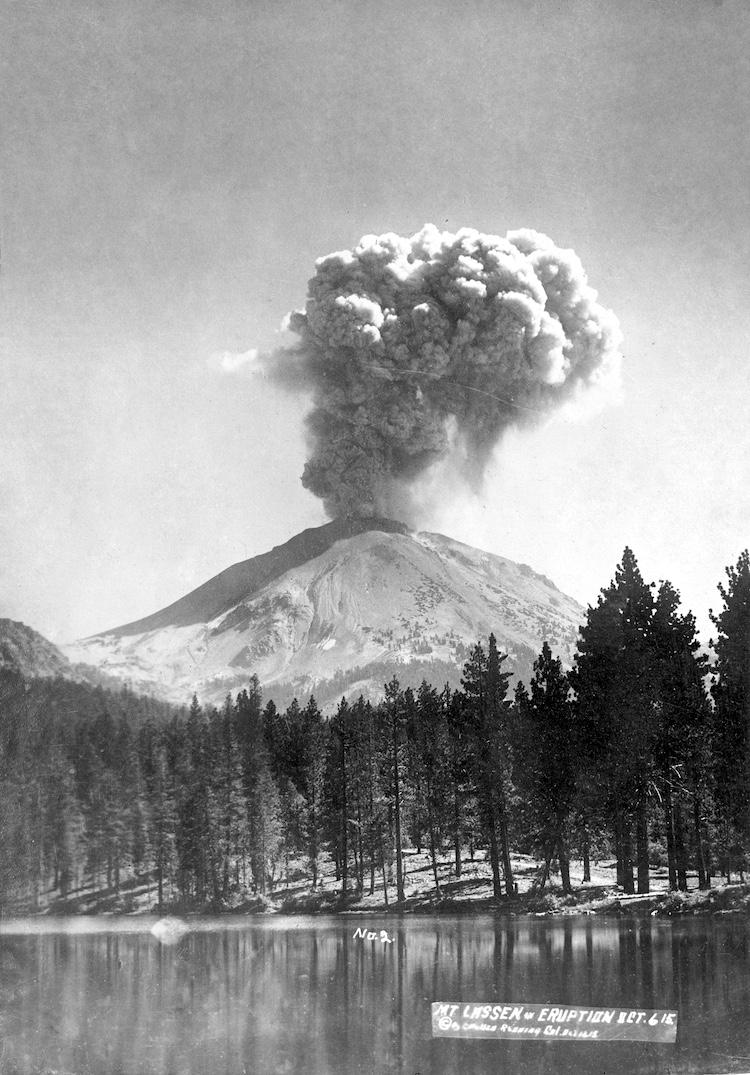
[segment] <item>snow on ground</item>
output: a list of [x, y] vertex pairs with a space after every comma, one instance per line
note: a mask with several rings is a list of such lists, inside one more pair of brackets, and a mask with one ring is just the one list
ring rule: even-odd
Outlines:
[[[625, 896], [617, 889], [614, 862], [591, 863], [591, 882], [583, 885], [581, 863], [570, 864], [575, 903], [566, 907], [561, 900], [560, 876], [553, 872], [543, 892], [538, 892], [541, 864], [528, 855], [513, 854], [512, 862], [519, 900], [511, 908], [515, 913], [596, 910], [617, 900], [620, 906], [643, 903], [644, 896]], [[309, 912], [340, 910], [341, 883], [327, 854], [320, 856], [320, 882], [315, 891], [311, 889], [305, 861], [293, 859], [278, 866], [275, 882], [263, 897], [249, 887], [234, 893], [224, 908], [206, 907], [202, 910]], [[158, 911], [156, 877], [128, 878], [124, 873], [120, 893], [89, 882], [73, 889], [65, 902], [52, 890], [42, 896], [41, 913], [141, 913]], [[484, 850], [479, 850], [473, 858], [463, 857], [460, 877], [456, 876], [453, 856], [446, 853], [437, 858], [441, 909], [488, 910], [492, 892], [491, 869]], [[405, 879], [404, 892], [407, 909], [431, 911], [437, 903], [431, 859], [426, 851], [407, 850], [404, 854]], [[382, 912], [385, 908], [382, 871], [376, 870], [374, 891], [370, 894], [370, 869], [366, 866], [363, 894], [355, 894], [356, 879], [350, 872], [347, 911]], [[653, 899], [665, 897], [668, 891], [667, 870], [653, 869], [649, 880]], [[698, 898], [696, 876], [689, 873], [690, 896], [670, 897], [689, 911]], [[200, 909], [178, 907], [178, 893], [167, 885], [164, 890], [165, 908], [180, 911]], [[392, 909], [397, 900], [394, 863], [388, 875], [387, 903]], [[713, 879], [714, 895], [727, 890], [721, 879]], [[17, 912], [29, 909], [18, 906]]]

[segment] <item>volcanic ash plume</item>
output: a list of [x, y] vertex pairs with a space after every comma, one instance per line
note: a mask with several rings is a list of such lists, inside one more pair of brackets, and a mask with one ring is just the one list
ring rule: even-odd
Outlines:
[[614, 314], [600, 306], [575, 252], [558, 248], [548, 237], [530, 230], [511, 231], [504, 239], [465, 228], [452, 235], [428, 225], [409, 239], [395, 234], [366, 235], [355, 248], [318, 259], [304, 311], [291, 314], [290, 329], [301, 337], [297, 349], [280, 353], [278, 375], [312, 387], [314, 406], [307, 419], [311, 452], [302, 477], [303, 485], [322, 498], [330, 515], [387, 513], [395, 489], [412, 488], [431, 465], [454, 454], [468, 482], [477, 488], [494, 447], [508, 427], [529, 422], [585, 387], [617, 378], [621, 332]]

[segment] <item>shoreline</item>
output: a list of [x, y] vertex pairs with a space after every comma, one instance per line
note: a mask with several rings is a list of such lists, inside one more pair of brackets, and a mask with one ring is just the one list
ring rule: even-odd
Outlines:
[[139, 917], [147, 915], [205, 917], [256, 917], [260, 918], [337, 915], [392, 917], [407, 915], [472, 917], [482, 915], [513, 918], [523, 916], [543, 918], [584, 916], [613, 917], [637, 916], [676, 917], [750, 914], [750, 883], [720, 884], [707, 890], [691, 890], [687, 892], [659, 891], [642, 894], [628, 894], [603, 886], [582, 887], [565, 896], [557, 887], [541, 893], [528, 892], [499, 900], [480, 894], [471, 899], [435, 898], [435, 893], [413, 895], [400, 903], [351, 897], [343, 901], [340, 894], [332, 891], [247, 899], [232, 905], [199, 904], [171, 901], [161, 904], [145, 900], [134, 906], [125, 898], [93, 899], [82, 907], [79, 900], [60, 901], [35, 911], [22, 908], [4, 909], [1, 917], [104, 917], [116, 915]]

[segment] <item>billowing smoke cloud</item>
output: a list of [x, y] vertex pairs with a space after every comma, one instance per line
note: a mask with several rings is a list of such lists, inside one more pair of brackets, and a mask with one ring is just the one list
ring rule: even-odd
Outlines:
[[303, 485], [323, 499], [329, 515], [387, 513], [398, 500], [438, 461], [455, 456], [467, 481], [477, 488], [495, 446], [509, 426], [527, 423], [586, 388], [618, 377], [620, 332], [615, 316], [600, 305], [575, 252], [558, 248], [548, 237], [530, 230], [511, 231], [504, 239], [465, 228], [452, 235], [428, 225], [409, 239], [395, 234], [366, 235], [355, 248], [318, 259], [304, 311], [291, 314], [288, 327], [301, 337], [297, 348], [276, 353], [276, 375], [312, 389], [314, 406], [307, 418], [311, 454], [302, 477]]

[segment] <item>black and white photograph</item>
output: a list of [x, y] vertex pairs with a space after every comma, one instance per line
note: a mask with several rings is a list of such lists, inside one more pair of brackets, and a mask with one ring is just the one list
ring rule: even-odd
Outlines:
[[748, 1075], [750, 1046], [750, 3], [734, 0], [5, 0], [0, 6], [3, 99], [0, 246], [0, 1075]]

